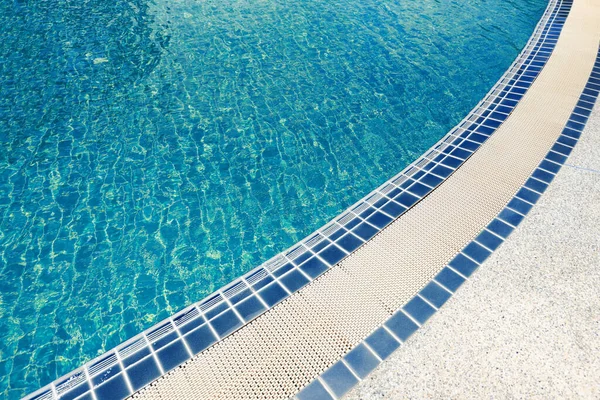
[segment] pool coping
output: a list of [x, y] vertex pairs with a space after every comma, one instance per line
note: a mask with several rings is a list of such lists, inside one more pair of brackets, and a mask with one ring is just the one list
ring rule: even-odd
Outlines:
[[[466, 161], [495, 131], [509, 115], [545, 65], [555, 45], [568, 11], [561, 11], [562, 6], [569, 8], [573, 1], [551, 0], [525, 48], [504, 75], [472, 111], [454, 128], [421, 157], [324, 226], [295, 245], [205, 298], [155, 325], [79, 368], [25, 397], [29, 399], [72, 398], [95, 398], [95, 390], [120, 376], [127, 393], [122, 392], [126, 398], [152, 381], [238, 330], [340, 262], [429, 194]], [[133, 385], [129, 367], [148, 361], [155, 372], [146, 383]], [[193, 335], [198, 336], [201, 330], [202, 340], [187, 341]]]

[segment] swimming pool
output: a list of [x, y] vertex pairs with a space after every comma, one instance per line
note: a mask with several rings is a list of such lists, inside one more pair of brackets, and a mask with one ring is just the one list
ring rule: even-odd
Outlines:
[[440, 138], [471, 109], [508, 66], [525, 43], [545, 6], [545, 1], [490, 1], [476, 6], [466, 1], [426, 1], [401, 2], [365, 1], [337, 2], [133, 2], [109, 5], [95, 0], [81, 4], [3, 2], [0, 17], [6, 32], [1, 45], [0, 154], [0, 371], [0, 394], [14, 399], [65, 373], [224, 284], [307, 235], [409, 163]]

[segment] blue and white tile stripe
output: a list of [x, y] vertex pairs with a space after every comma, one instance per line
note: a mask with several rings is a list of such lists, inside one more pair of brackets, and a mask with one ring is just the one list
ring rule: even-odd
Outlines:
[[416, 295], [383, 324], [372, 332], [368, 337], [306, 387], [296, 396], [298, 400], [329, 400], [340, 398], [372, 371], [398, 348], [447, 301], [474, 272], [508, 237], [523, 220], [539, 199], [567, 159], [580, 136], [591, 113], [600, 91], [600, 48], [593, 70], [575, 108], [561, 134], [547, 154], [525, 183], [492, 222], [485, 228], [468, 244]]
[[512, 111], [542, 69], [554, 48], [573, 1], [551, 0], [546, 11], [525, 48], [503, 77], [465, 119], [419, 159], [323, 227], [290, 249], [280, 254], [199, 302], [190, 306], [101, 356], [28, 396], [27, 399], [112, 399], [125, 398], [146, 385], [237, 330], [313, 280], [350, 254], [437, 187], [491, 136]]

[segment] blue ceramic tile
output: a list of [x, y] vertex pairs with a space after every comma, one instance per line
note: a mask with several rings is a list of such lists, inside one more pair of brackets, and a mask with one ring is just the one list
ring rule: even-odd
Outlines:
[[316, 257], [313, 257], [299, 267], [299, 268], [313, 279], [317, 277], [327, 270], [328, 268], [321, 260]]
[[127, 397], [131, 394], [128, 388], [125, 380], [122, 373], [121, 374], [108, 381], [101, 385], [94, 388], [94, 390], [97, 400], [108, 400], [123, 399]]
[[439, 165], [434, 168], [433, 168], [431, 172], [434, 173], [434, 174], [444, 178], [448, 177], [453, 171], [452, 169]]
[[349, 233], [338, 239], [336, 243], [341, 247], [345, 249], [346, 251], [350, 253], [360, 246], [363, 242], [352, 234]]
[[567, 157], [558, 153], [551, 151], [546, 155], [546, 158], [552, 161], [560, 164], [564, 164], [565, 160], [566, 162]]
[[362, 238], [366, 241], [368, 240], [375, 235], [378, 231], [377, 229], [373, 227], [366, 223], [363, 223], [359, 225], [353, 230], [353, 233]]
[[382, 327], [380, 327], [364, 340], [382, 360], [386, 359], [390, 355], [400, 346], [400, 343], [389, 333]]
[[364, 219], [373, 213], [376, 210], [372, 207], [368, 207], [368, 208], [360, 213], [359, 216]]
[[501, 106], [503, 105], [496, 107], [496, 110], [502, 112], [506, 114], [510, 114], [513, 111], [514, 107], [506, 106]]
[[[257, 316], [263, 313], [266, 309], [264, 306], [256, 296], [252, 296], [241, 302], [235, 306], [235, 307], [239, 314], [241, 315], [245, 322], [248, 322]], [[295, 270], [291, 273], [296, 273], [306, 280], [299, 272]]]
[[[455, 148], [450, 154], [453, 156], [458, 158], [462, 160], [466, 160], [472, 153], [459, 148]], [[423, 181], [423, 179], [420, 180]]]
[[415, 182], [414, 180], [409, 178], [409, 179], [406, 180], [399, 185], [401, 187], [399, 188], [405, 189], [407, 188]]
[[380, 209], [393, 217], [397, 217], [401, 214], [407, 209], [394, 201], [390, 201], [384, 205], [384, 206]]
[[432, 190], [428, 187], [424, 185], [417, 182], [407, 189], [412, 193], [415, 194], [420, 197], [424, 196]]
[[259, 282], [254, 283], [252, 287], [253, 287], [255, 291], [257, 291], [264, 287], [273, 281], [274, 281], [274, 278], [269, 275], [266, 276], [258, 281]]
[[[491, 252], [485, 248], [475, 242], [470, 242], [462, 251], [462, 252], [480, 264], [484, 262], [491, 254]], [[459, 272], [463, 272], [459, 270]]]
[[328, 237], [331, 241], [335, 241], [347, 232], [346, 229], [340, 227], [339, 229], [334, 232], [330, 235]]
[[463, 161], [459, 159], [452, 157], [446, 157], [441, 163], [444, 165], [454, 168], [456, 168], [461, 165]]
[[435, 282], [431, 281], [426, 287], [422, 289], [420, 293], [422, 297], [426, 299], [438, 308], [439, 308], [451, 297], [451, 293], [450, 293]]
[[392, 317], [385, 322], [385, 326], [397, 337], [404, 342], [418, 329], [418, 325], [416, 324], [407, 316], [401, 311], [397, 311]]
[[304, 262], [313, 255], [312, 254], [310, 251], [306, 251], [300, 255], [293, 260], [293, 263], [298, 266], [299, 265]]
[[451, 291], [454, 292], [464, 283], [465, 279], [447, 267], [445, 267], [435, 278], [435, 280]]
[[294, 268], [294, 265], [291, 263], [286, 263], [286, 264], [277, 269], [276, 271], [272, 272], [272, 275], [276, 277], [279, 277], [293, 268]]
[[573, 147], [577, 144], [577, 140], [566, 135], [560, 135], [557, 141], [562, 144], [572, 147]]
[[341, 397], [349, 391], [358, 381], [354, 375], [350, 371], [341, 361], [339, 361], [322, 374], [321, 377], [323, 380], [337, 397]]
[[301, 272], [297, 271], [299, 270], [294, 270], [280, 279], [280, 282], [283, 283], [286, 288], [292, 293], [300, 289], [310, 282]]
[[532, 178], [530, 178], [526, 181], [525, 186], [528, 188], [536, 191], [540, 193], [544, 193], [548, 186], [549, 185], [545, 183]]
[[127, 357], [122, 360], [124, 367], [127, 367], [132, 364], [151, 354], [151, 353], [148, 347], [143, 347], [143, 348], [139, 350], [131, 355]]
[[[443, 181], [442, 179], [436, 176], [431, 174], [428, 174], [423, 177], [420, 181], [432, 187], [435, 187]], [[467, 153], [466, 150], [465, 153]]]
[[421, 324], [425, 323], [435, 312], [435, 308], [431, 307], [429, 304], [419, 297], [415, 296], [402, 308]]
[[583, 100], [579, 100], [577, 104], [577, 107], [580, 107], [588, 110], [592, 110], [594, 105], [593, 103], [587, 102]]
[[276, 282], [272, 283], [264, 288], [258, 293], [263, 300], [271, 307], [273, 306], [283, 299], [288, 296], [287, 292]]
[[578, 106], [578, 107], [575, 108], [573, 112], [584, 116], [585, 117], [589, 117], [591, 114], [591, 109], [587, 108], [583, 108]]
[[300, 400], [334, 400], [334, 398], [332, 397], [318, 380], [315, 380], [298, 393], [296, 397]]
[[383, 228], [389, 224], [392, 220], [390, 217], [380, 212], [377, 212], [367, 219], [368, 222], [380, 228], [380, 229]]
[[347, 255], [341, 249], [334, 245], [331, 245], [319, 253], [319, 256], [327, 262], [332, 266], [336, 264]]
[[518, 226], [522, 221], [525, 217], [509, 209], [505, 208], [501, 212], [498, 217], [504, 221], [514, 226]]
[[374, 207], [376, 208], [380, 208], [389, 200], [386, 197], [382, 197], [373, 204]]
[[420, 170], [419, 170], [411, 176], [412, 179], [417, 180], [427, 172]]
[[217, 341], [216, 337], [208, 325], [206, 324], [202, 326], [184, 336], [184, 338], [193, 354], [197, 354], [204, 350]]
[[228, 304], [224, 301], [222, 301], [209, 310], [205, 312], [205, 315], [207, 319], [211, 319], [222, 312], [228, 308], [229, 308]]
[[91, 389], [87, 381], [84, 381], [75, 387], [64, 393], [62, 393], [60, 399], [63, 400], [72, 400], [82, 395], [87, 392]]
[[581, 95], [579, 99], [589, 103], [595, 103], [595, 97], [593, 96], [585, 95]]
[[574, 149], [571, 149], [571, 148], [559, 143], [555, 143], [553, 147], [552, 145], [552, 150], [565, 156], [567, 156], [572, 153], [570, 152]]
[[238, 328], [242, 326], [242, 322], [231, 309], [227, 311], [215, 318], [209, 322], [214, 329], [221, 338], [236, 330]]
[[159, 339], [152, 342], [152, 347], [156, 350], [157, 350], [165, 346], [175, 340], [178, 336], [176, 332], [175, 331], [171, 331], [171, 332], [162, 337], [159, 338]]
[[331, 242], [329, 240], [325, 239], [323, 240], [322, 240], [311, 248], [311, 249], [314, 253], [318, 253], [320, 251], [324, 248], [328, 246]]
[[203, 316], [200, 315], [195, 318], [185, 322], [183, 325], [179, 326], [179, 331], [183, 334], [184, 334], [196, 328], [206, 322], [206, 321]]
[[487, 140], [487, 136], [482, 135], [474, 133], [473, 133], [469, 136], [469, 140], [476, 141], [474, 142], [482, 143]]
[[[94, 386], [100, 385], [102, 383], [107, 381], [121, 372], [122, 370], [119, 364], [116, 364], [109, 368], [90, 378]], [[144, 349], [148, 351], [148, 347]], [[131, 364], [126, 364], [129, 365]]]
[[516, 196], [533, 204], [535, 204], [538, 200], [540, 196], [539, 194], [532, 191], [526, 188], [522, 188], [517, 192]]
[[419, 198], [411, 194], [406, 192], [403, 192], [395, 198], [396, 201], [405, 206], [409, 208], [416, 203], [419, 199]]
[[579, 139], [580, 137], [582, 132], [574, 130], [569, 128], [565, 128], [562, 133], [562, 135], [573, 138], [574, 139]]
[[[485, 126], [479, 126], [475, 131], [486, 135], [488, 136], [492, 134], [495, 130], [495, 129]], [[503, 116], [501, 116], [502, 115], [495, 112], [491, 114], [492, 119], [493, 118], [495, 118], [499, 119], [499, 115], [500, 116], [503, 118], [505, 117]]]
[[486, 230], [484, 230], [476, 237], [476, 241], [481, 244], [492, 250], [496, 250], [503, 242], [501, 238], [493, 234]]
[[180, 365], [184, 362], [188, 360], [190, 356], [182, 340], [178, 340], [173, 343], [165, 347], [157, 352], [157, 356], [159, 360], [162, 365], [164, 371], [166, 372]]
[[551, 183], [554, 178], [554, 175], [550, 173], [538, 168], [539, 169], [536, 169], [532, 175], [534, 178], [538, 179], [547, 183]]
[[245, 289], [239, 292], [234, 295], [229, 299], [232, 304], [236, 304], [242, 300], [246, 298], [252, 294], [252, 291], [249, 289]]
[[513, 198], [508, 204], [507, 206], [515, 210], [524, 215], [525, 215], [531, 210], [533, 206], [530, 204], [524, 201], [517, 198]]
[[344, 358], [349, 367], [354, 371], [356, 375], [363, 379], [374, 369], [379, 365], [379, 361], [364, 344], [361, 343], [348, 353]]
[[460, 147], [471, 151], [473, 152], [479, 148], [480, 146], [480, 144], [474, 142], [468, 141], [463, 141], [460, 145]]
[[[126, 369], [127, 374], [134, 390], [138, 390], [155, 379], [161, 375], [159, 368], [156, 363], [153, 357], [149, 356], [143, 360], [138, 363], [133, 365]], [[95, 390], [96, 394], [98, 392], [96, 388]]]
[[459, 252], [451, 262], [450, 260], [449, 265], [454, 269], [458, 271], [465, 276], [470, 276], [477, 268], [479, 265], [465, 256]]

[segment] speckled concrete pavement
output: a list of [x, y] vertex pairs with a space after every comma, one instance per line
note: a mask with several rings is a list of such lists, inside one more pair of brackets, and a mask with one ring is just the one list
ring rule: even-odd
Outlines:
[[600, 398], [600, 105], [596, 105], [594, 112], [575, 150], [538, 204], [505, 244], [487, 261], [443, 308], [400, 349], [348, 395], [346, 399], [453, 398], [459, 399], [510, 398], [545, 399]]

